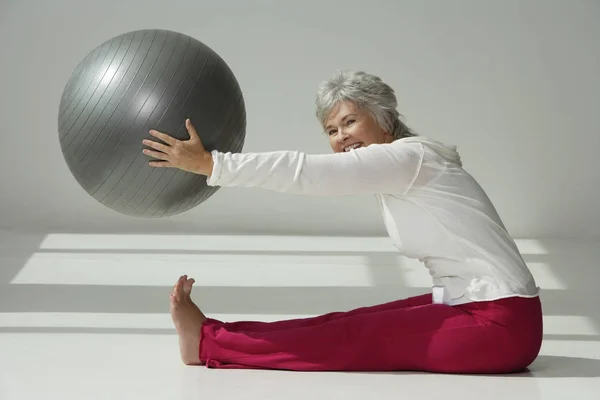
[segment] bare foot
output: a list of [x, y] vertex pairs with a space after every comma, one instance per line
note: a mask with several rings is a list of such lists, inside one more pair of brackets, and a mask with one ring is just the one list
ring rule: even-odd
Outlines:
[[191, 299], [191, 292], [194, 279], [189, 279], [185, 275], [180, 277], [174, 287], [170, 297], [170, 311], [179, 339], [180, 352], [182, 360], [186, 365], [200, 365], [199, 352], [199, 345], [201, 328], [206, 318], [199, 308], [195, 305]]

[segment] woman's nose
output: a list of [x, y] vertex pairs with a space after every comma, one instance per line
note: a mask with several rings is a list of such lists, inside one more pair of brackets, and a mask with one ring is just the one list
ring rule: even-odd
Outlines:
[[343, 128], [339, 130], [338, 135], [338, 139], [342, 142], [349, 138], [347, 131]]

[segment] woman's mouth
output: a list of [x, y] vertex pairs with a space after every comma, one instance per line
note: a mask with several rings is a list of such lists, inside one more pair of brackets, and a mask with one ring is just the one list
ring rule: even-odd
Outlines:
[[348, 152], [353, 150], [361, 146], [363, 144], [359, 142], [351, 145], [349, 145], [343, 148], [344, 152]]

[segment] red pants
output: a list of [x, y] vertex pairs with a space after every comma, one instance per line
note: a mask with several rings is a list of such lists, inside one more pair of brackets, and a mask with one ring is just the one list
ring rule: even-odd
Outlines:
[[380, 305], [360, 308], [349, 312], [335, 312], [315, 317], [275, 322], [222, 322], [209, 318], [202, 327], [200, 342], [200, 361], [209, 368], [234, 368], [277, 369], [303, 371], [417, 371], [448, 373], [507, 373], [521, 371], [533, 362], [540, 351], [543, 331], [541, 302], [539, 298], [511, 298], [453, 306], [432, 303], [432, 294], [427, 294]]

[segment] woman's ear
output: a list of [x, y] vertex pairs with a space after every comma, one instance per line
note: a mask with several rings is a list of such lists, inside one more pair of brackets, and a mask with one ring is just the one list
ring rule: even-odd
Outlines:
[[385, 141], [389, 143], [393, 142], [395, 140], [394, 135], [389, 132], [385, 130], [384, 131], [384, 136], [386, 140]]

